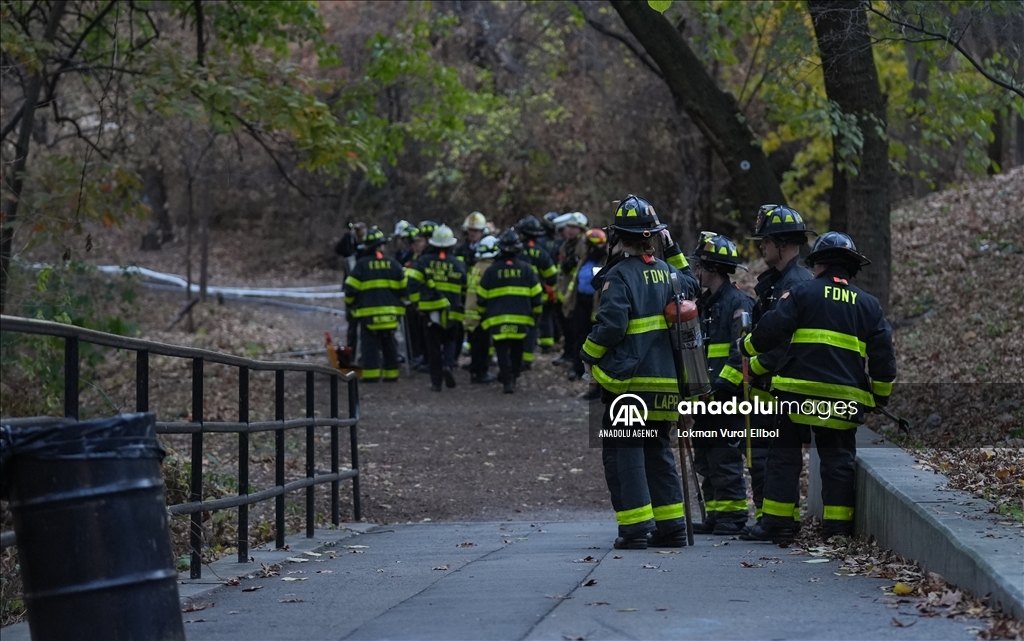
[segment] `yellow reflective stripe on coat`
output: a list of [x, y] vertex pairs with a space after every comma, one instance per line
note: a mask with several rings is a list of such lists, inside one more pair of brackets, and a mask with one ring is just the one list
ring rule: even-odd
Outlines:
[[653, 507], [653, 518], [657, 521], [682, 518], [684, 515], [684, 507], [682, 503], [679, 503]]
[[653, 512], [651, 504], [646, 505], [638, 508], [616, 512], [617, 525], [631, 525], [644, 522], [653, 519]]
[[877, 395], [882, 396], [888, 396], [892, 393], [893, 384], [892, 382], [872, 381], [872, 392]]
[[484, 319], [481, 326], [486, 329], [498, 324], [513, 324], [530, 326], [534, 326], [534, 320], [532, 316], [528, 316], [513, 314], [503, 314]]
[[635, 377], [625, 380], [613, 379], [596, 364], [592, 368], [592, 374], [596, 382], [609, 391], [615, 393], [620, 393], [628, 391], [640, 391], [659, 392], [678, 393], [679, 389], [677, 379], [673, 378], [649, 377]]
[[359, 291], [364, 291], [372, 289], [392, 289], [399, 290], [407, 287], [407, 278], [403, 277], [401, 280], [387, 279], [377, 279], [361, 281], [349, 275], [344, 284], [353, 288]]
[[464, 285], [460, 283], [454, 283], [434, 281], [431, 285], [436, 291], [460, 294], [463, 291]]
[[791, 518], [796, 504], [792, 502], [786, 503], [774, 501], [770, 499], [764, 498], [762, 508], [763, 514], [787, 518]]
[[822, 344], [849, 350], [859, 353], [861, 357], [866, 357], [866, 343], [855, 336], [825, 329], [796, 329], [791, 342], [795, 344], [801, 343], [805, 344], [809, 343]]
[[874, 407], [874, 400], [872, 394], [856, 387], [833, 383], [827, 383], [791, 378], [775, 376], [772, 380], [772, 389], [791, 392], [803, 395], [817, 396], [832, 399], [855, 401], [869, 407]]
[[539, 283], [532, 287], [520, 286], [506, 286], [489, 289], [479, 288], [478, 295], [480, 298], [489, 299], [505, 296], [517, 296], [531, 298], [534, 296], [539, 295], [542, 289]]
[[388, 315], [403, 316], [405, 313], [405, 308], [401, 306], [374, 306], [370, 307], [364, 307], [355, 309], [351, 312], [354, 318], [363, 318], [378, 315]]
[[834, 418], [827, 418], [812, 414], [790, 413], [789, 418], [793, 423], [802, 425], [826, 427], [840, 430], [851, 429], [858, 427], [860, 423]]
[[750, 369], [755, 375], [762, 375], [767, 374], [769, 370], [763, 366], [760, 362], [758, 357], [754, 356], [749, 359], [749, 363]]
[[752, 344], [751, 339], [753, 334], [748, 334], [743, 341], [743, 345], [745, 353], [751, 356], [756, 356], [761, 353], [755, 349]]
[[728, 357], [731, 344], [729, 343], [716, 343], [707, 345], [707, 358], [717, 358]]
[[854, 516], [854, 508], [847, 506], [837, 506], [825, 505], [823, 508], [823, 520], [853, 521]]
[[421, 311], [434, 311], [448, 308], [450, 304], [447, 298], [443, 298], [431, 301], [419, 301], [418, 306]]
[[595, 359], [599, 359], [607, 353], [608, 348], [593, 342], [588, 336], [583, 346], [583, 351]]
[[626, 334], [637, 334], [660, 330], [667, 330], [668, 326], [664, 315], [660, 314], [659, 315], [633, 319], [628, 322]]
[[668, 257], [666, 260], [667, 263], [681, 270], [688, 266], [688, 262], [684, 254], [680, 253]]
[[740, 385], [743, 382], [742, 373], [731, 366], [725, 364], [719, 374], [720, 377], [736, 385]]
[[424, 273], [416, 269], [411, 268], [407, 268], [405, 272], [407, 277], [418, 281], [425, 284], [425, 278]]

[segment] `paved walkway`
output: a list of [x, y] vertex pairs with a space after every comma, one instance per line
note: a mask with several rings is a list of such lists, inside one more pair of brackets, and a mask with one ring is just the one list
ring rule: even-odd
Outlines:
[[[695, 547], [678, 550], [618, 551], [611, 549], [612, 524], [606, 521], [415, 524], [379, 527], [338, 540], [339, 532], [322, 531], [314, 541], [291, 539], [291, 551], [259, 551], [261, 563], [282, 562], [281, 575], [241, 580], [241, 584], [202, 592], [210, 586], [181, 585], [187, 603], [206, 608], [183, 614], [189, 640], [224, 639], [554, 639], [975, 639], [969, 628], [979, 622], [919, 617], [911, 604], [898, 604], [882, 590], [893, 581], [837, 576], [839, 561], [807, 563], [818, 559], [770, 545], [699, 536]], [[259, 564], [238, 565], [224, 562], [212, 568], [223, 577], [259, 571]], [[318, 544], [329, 543], [316, 557], [304, 553]], [[288, 557], [309, 559], [303, 563], [288, 562]]]

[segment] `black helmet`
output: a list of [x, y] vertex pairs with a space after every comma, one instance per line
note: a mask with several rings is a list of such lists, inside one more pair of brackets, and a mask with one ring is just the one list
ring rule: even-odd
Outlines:
[[515, 226], [515, 230], [521, 234], [528, 237], [535, 237], [543, 235], [545, 233], [542, 225], [538, 219], [531, 215], [520, 220]]
[[555, 229], [554, 220], [559, 216], [558, 212], [550, 211], [545, 214], [541, 220], [541, 223], [545, 230], [553, 232]]
[[856, 247], [850, 236], [842, 232], [830, 231], [822, 235], [816, 240], [810, 253], [805, 259], [805, 264], [810, 267], [820, 263], [835, 263], [847, 265], [851, 268], [851, 272], [855, 273], [861, 267], [869, 265], [870, 261], [864, 255], [857, 251]]
[[643, 198], [631, 194], [621, 201], [615, 213], [614, 221], [609, 229], [628, 234], [642, 234], [646, 236], [650, 236], [667, 228], [666, 224], [661, 223], [653, 207]]
[[418, 235], [430, 239], [432, 236], [438, 225], [435, 221], [425, 220], [419, 223], [418, 228]]
[[761, 206], [758, 211], [754, 234], [751, 238], [760, 239], [776, 235], [804, 235], [805, 239], [809, 236], [817, 236], [816, 232], [808, 229], [797, 211], [789, 207], [782, 205], [767, 204]]
[[365, 249], [371, 249], [383, 244], [387, 243], [387, 239], [381, 230], [375, 227], [368, 232], [364, 238], [363, 245]]
[[523, 247], [518, 234], [512, 229], [508, 229], [500, 234], [498, 238], [498, 248], [502, 253], [515, 254], [521, 251]]
[[737, 267], [747, 271], [747, 267], [741, 264], [736, 245], [728, 236], [708, 231], [702, 231], [700, 240], [692, 256], [697, 261], [719, 265], [726, 267], [727, 273], [734, 273]]

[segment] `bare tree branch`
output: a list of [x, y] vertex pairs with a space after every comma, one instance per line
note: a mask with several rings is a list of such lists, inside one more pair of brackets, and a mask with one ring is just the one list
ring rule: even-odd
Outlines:
[[274, 152], [266, 142], [257, 128], [253, 125], [237, 114], [233, 113], [225, 114], [230, 115], [243, 125], [254, 140], [261, 146], [274, 162], [278, 169], [281, 175], [286, 181], [292, 187], [308, 200], [313, 200], [310, 196], [292, 180], [284, 166]]
[[935, 32], [925, 28], [923, 22], [919, 26], [899, 19], [875, 8], [869, 1], [866, 5], [868, 10], [889, 22], [896, 25], [946, 42], [953, 47], [962, 55], [989, 81], [1024, 98], [1024, 89], [1013, 84], [1008, 83], [990, 74], [961, 44], [962, 34], [960, 38], [955, 39], [949, 35]]
[[[612, 30], [600, 22], [591, 18], [584, 13], [587, 24], [600, 33], [606, 36], [618, 41], [626, 47], [653, 73], [661, 80], [663, 76], [659, 68], [647, 57], [645, 53], [638, 49], [627, 37]], [[577, 6], [583, 11], [583, 7], [577, 2]]]

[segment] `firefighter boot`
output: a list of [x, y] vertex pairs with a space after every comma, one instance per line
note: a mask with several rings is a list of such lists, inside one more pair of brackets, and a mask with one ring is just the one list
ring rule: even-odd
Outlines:
[[639, 536], [631, 537], [617, 537], [615, 540], [613, 545], [614, 549], [626, 549], [643, 550], [648, 548], [648, 539], [647, 534]]
[[687, 546], [687, 537], [686, 530], [683, 529], [668, 533], [664, 533], [657, 531], [650, 534], [648, 540], [648, 546], [658, 548], [679, 548]]
[[740, 534], [739, 539], [747, 541], [763, 541], [778, 544], [790, 542], [794, 540], [797, 533], [795, 528], [791, 527], [775, 527], [761, 523], [760, 525], [755, 525], [747, 531]]

